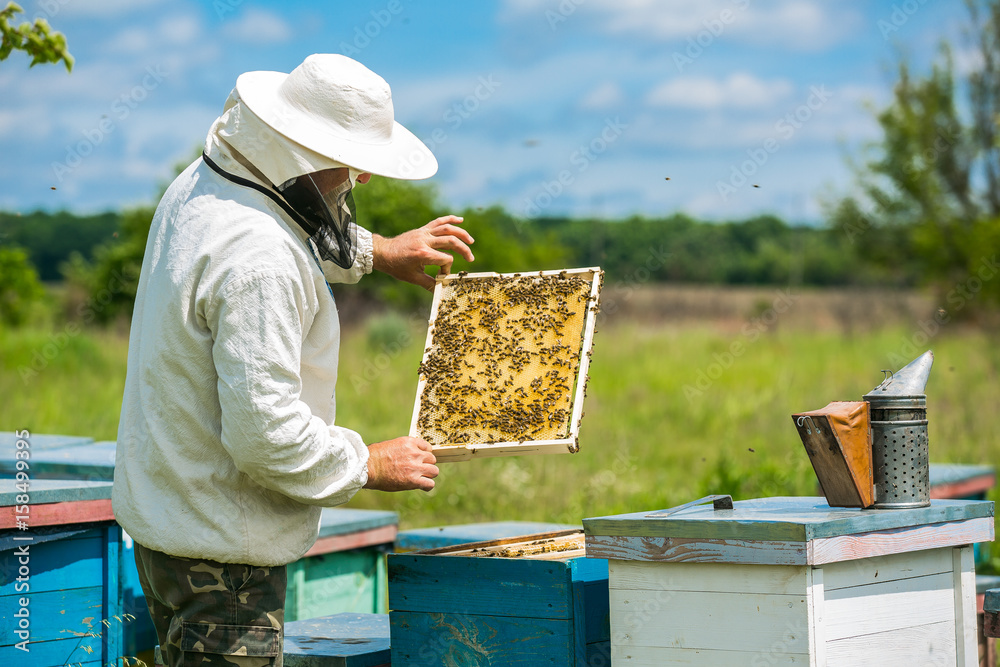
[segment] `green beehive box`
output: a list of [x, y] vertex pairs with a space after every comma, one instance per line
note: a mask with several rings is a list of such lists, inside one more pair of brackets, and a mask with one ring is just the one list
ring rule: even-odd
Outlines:
[[387, 584], [385, 554], [390, 551], [398, 531], [398, 516], [395, 512], [333, 508], [323, 510], [320, 526], [320, 536], [305, 557], [287, 565], [286, 622], [348, 612], [365, 613], [386, 613]]

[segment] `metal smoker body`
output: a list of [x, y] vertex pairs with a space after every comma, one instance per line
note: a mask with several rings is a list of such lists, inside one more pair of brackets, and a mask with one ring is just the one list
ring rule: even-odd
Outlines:
[[929, 450], [925, 387], [933, 362], [933, 352], [928, 351], [888, 378], [863, 397], [870, 407], [874, 497], [873, 509], [901, 509], [929, 506]]

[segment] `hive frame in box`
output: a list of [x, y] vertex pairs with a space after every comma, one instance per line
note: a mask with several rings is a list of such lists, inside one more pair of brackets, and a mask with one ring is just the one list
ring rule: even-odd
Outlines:
[[[503, 274], [492, 272], [450, 274], [438, 277], [435, 286], [424, 353], [422, 361], [426, 362], [434, 341], [434, 329], [445, 286], [451, 281], [467, 279], [570, 276], [590, 280], [590, 291], [586, 303], [578, 365], [570, 398], [572, 411], [569, 420], [567, 437], [552, 439], [440, 445], [432, 444], [433, 451], [438, 461], [457, 461], [489, 457], [552, 453], [576, 453], [579, 448], [579, 428], [583, 413], [583, 406], [597, 316], [600, 290], [603, 282], [603, 271], [598, 267]], [[422, 373], [418, 384], [409, 434], [413, 437], [420, 437], [418, 423], [426, 380]]]

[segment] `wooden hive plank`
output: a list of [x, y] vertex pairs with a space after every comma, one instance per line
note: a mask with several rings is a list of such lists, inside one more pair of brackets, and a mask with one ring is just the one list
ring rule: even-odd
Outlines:
[[[105, 611], [104, 605], [104, 588], [98, 584], [37, 593], [28, 595], [30, 616], [31, 642], [41, 642], [79, 636], [87, 632], [89, 627], [88, 622], [99, 625]], [[15, 626], [14, 622], [5, 622], [0, 629], [0, 646], [9, 646], [21, 641], [14, 634]], [[0, 607], [6, 610], [18, 609], [17, 596], [4, 596], [0, 601]]]
[[568, 619], [573, 615], [571, 581], [564, 563], [559, 561], [537, 561], [524, 559], [440, 557], [410, 554], [390, 554], [388, 558], [389, 568], [389, 609], [419, 612], [441, 612], [539, 618]]
[[704, 649], [680, 649], [644, 646], [611, 646], [611, 662], [614, 666], [643, 667], [661, 667], [665, 665], [699, 667], [791, 667], [807, 667], [812, 665], [809, 654], [803, 653], [792, 654], [767, 651], [754, 652]]
[[76, 667], [106, 667], [107, 663], [102, 657], [102, 641], [100, 637], [85, 637], [81, 639], [68, 637], [57, 640], [34, 642], [30, 643], [30, 652], [26, 653], [11, 646], [0, 647], [0, 664], [16, 667], [23, 665], [33, 667], [62, 667], [69, 665]]
[[757, 565], [751, 568], [731, 563], [674, 563], [667, 567], [652, 561], [628, 561], [616, 560], [609, 563], [611, 575], [608, 587], [615, 589], [645, 591], [674, 591], [738, 593], [801, 594], [807, 589], [807, 566]]
[[[919, 551], [988, 541], [992, 541], [994, 532], [994, 521], [992, 517], [981, 517], [969, 520], [946, 522], [922, 526], [915, 526], [875, 531], [859, 535], [844, 535], [814, 540], [809, 546], [809, 563], [822, 564], [854, 559], [877, 557], [888, 554]], [[889, 510], [893, 512], [902, 510]]]
[[917, 626], [887, 632], [853, 636], [829, 642], [827, 646], [827, 667], [881, 667], [889, 665], [933, 665], [937, 667], [947, 667], [956, 665], [956, 648], [953, 622], [930, 622]]
[[430, 612], [394, 612], [390, 616], [392, 663], [416, 667], [430, 667], [497, 664], [507, 667], [536, 667], [540, 665], [564, 666], [578, 664], [574, 633], [572, 623], [565, 619], [539, 618], [524, 616], [499, 616]]
[[827, 592], [839, 589], [944, 573], [951, 573], [953, 565], [951, 549], [933, 549], [919, 552], [890, 555], [831, 563], [823, 566], [824, 585]]
[[953, 578], [952, 587], [954, 595], [953, 602], [956, 615], [955, 627], [956, 631], [956, 657], [958, 664], [972, 666], [978, 664], [977, 635], [977, 609], [976, 600], [977, 594], [975, 577], [973, 547], [967, 546], [962, 548], [952, 549], [953, 563]]
[[712, 649], [752, 653], [769, 651], [776, 644], [782, 645], [782, 653], [808, 653], [808, 611], [806, 595], [779, 595], [675, 591], [641, 591], [610, 589], [612, 646], [640, 646], [685, 649]]
[[824, 603], [824, 631], [828, 642], [855, 636], [882, 633], [939, 622], [950, 623], [954, 629], [955, 617], [954, 593], [952, 589], [952, 575], [950, 572], [826, 591]]
[[[102, 581], [105, 564], [103, 549], [104, 544], [99, 533], [95, 528], [70, 534], [59, 546], [46, 546], [49, 542], [36, 543], [30, 542], [11, 542], [15, 549], [21, 545], [28, 544], [30, 559], [30, 592], [37, 593], [59, 590], [80, 582], [93, 581]], [[18, 595], [16, 576], [16, 557], [9, 552], [0, 554], [0, 558], [9, 559], [10, 575], [3, 578], [0, 588], [0, 596]]]

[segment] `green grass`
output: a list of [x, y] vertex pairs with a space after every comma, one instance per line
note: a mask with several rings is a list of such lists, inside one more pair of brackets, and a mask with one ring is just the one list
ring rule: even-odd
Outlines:
[[7, 431], [26, 429], [33, 433], [48, 433], [85, 436], [100, 440], [115, 440], [126, 369], [127, 338], [108, 330], [83, 330], [70, 326], [51, 330], [24, 329], [6, 330], [0, 327], [0, 429]]
[[[831, 400], [857, 400], [882, 380], [882, 372], [902, 356], [908, 361], [930, 346], [937, 357], [928, 388], [931, 458], [936, 462], [991, 463], [1000, 460], [1000, 447], [995, 410], [1000, 403], [1000, 355], [995, 338], [975, 329], [938, 334], [930, 344], [909, 354], [915, 330], [887, 328], [863, 335], [782, 330], [756, 337], [706, 326], [681, 328], [642, 326], [626, 322], [603, 326], [597, 335], [579, 454], [503, 458], [444, 464], [433, 493], [387, 494], [363, 491], [352, 501], [351, 506], [399, 510], [403, 528], [444, 523], [519, 519], [579, 523], [582, 517], [669, 507], [711, 493], [730, 493], [737, 499], [763, 496], [816, 494], [816, 479], [789, 415], [823, 406]], [[360, 333], [347, 338], [338, 393], [339, 423], [359, 430], [369, 442], [405, 434], [409, 426], [423, 333], [398, 356], [390, 369], [355, 389], [349, 379], [362, 376], [365, 360], [379, 352]]]
[[[792, 413], [821, 407], [831, 400], [856, 400], [881, 381], [881, 368], [896, 368], [929, 347], [937, 356], [927, 391], [931, 458], [935, 462], [990, 463], [1000, 462], [1000, 440], [996, 415], [1000, 400], [1000, 352], [995, 335], [981, 330], [956, 328], [938, 334], [927, 344], [909, 347], [920, 329], [895, 326], [855, 335], [782, 327], [755, 337], [743, 333], [740, 327], [704, 324], [680, 327], [623, 321], [603, 323], [597, 336], [579, 454], [503, 458], [444, 464], [435, 491], [397, 494], [361, 491], [350, 506], [398, 510], [403, 528], [472, 521], [527, 520], [579, 523], [583, 517], [669, 507], [711, 493], [730, 493], [736, 498], [816, 493], [816, 480], [790, 418]], [[85, 435], [99, 439], [114, 439], [125, 371], [127, 341], [119, 334], [88, 331], [61, 339], [45, 331], [0, 331], [0, 430], [28, 429], [33, 432]], [[338, 423], [358, 430], [369, 443], [406, 434], [410, 423], [419, 359], [426, 331], [426, 321], [395, 316], [370, 322], [367, 328], [344, 333], [338, 391]], [[20, 370], [39, 363], [36, 351], [46, 364], [24, 380]]]

